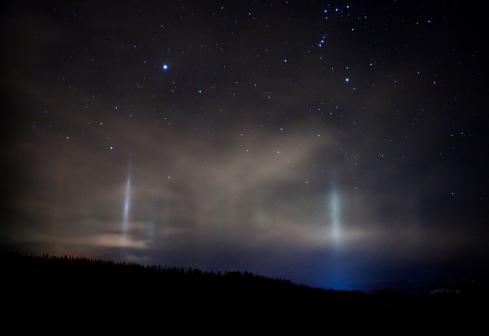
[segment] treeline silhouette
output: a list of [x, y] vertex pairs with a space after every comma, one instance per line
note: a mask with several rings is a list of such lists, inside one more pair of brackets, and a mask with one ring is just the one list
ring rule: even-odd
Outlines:
[[4, 283], [4, 297], [11, 306], [28, 307], [42, 311], [46, 303], [54, 304], [59, 307], [69, 307], [87, 305], [98, 311], [129, 310], [135, 312], [148, 304], [155, 305], [159, 311], [168, 311], [185, 314], [206, 314], [218, 307], [219, 311], [228, 313], [248, 310], [271, 314], [298, 314], [308, 312], [320, 316], [328, 313], [341, 314], [364, 314], [387, 316], [399, 313], [405, 314], [434, 313], [458, 313], [478, 310], [481, 298], [487, 296], [487, 290], [483, 290], [483, 286], [474, 290], [472, 286], [464, 285], [472, 290], [442, 289], [430, 293], [412, 294], [389, 291], [380, 291], [368, 294], [358, 291], [342, 291], [319, 289], [293, 283], [287, 280], [272, 279], [247, 272], [230, 272], [226, 273], [204, 272], [196, 269], [155, 266], [145, 266], [133, 263], [123, 263], [94, 259], [67, 256], [61, 257], [47, 256], [27, 256], [16, 253], [1, 253], [0, 260]]

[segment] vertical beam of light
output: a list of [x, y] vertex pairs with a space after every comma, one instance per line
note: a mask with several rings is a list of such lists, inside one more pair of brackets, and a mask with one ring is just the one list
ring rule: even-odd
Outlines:
[[330, 251], [329, 272], [325, 287], [336, 289], [351, 289], [351, 271], [348, 266], [350, 263], [346, 259], [341, 247], [343, 233], [342, 212], [342, 201], [340, 192], [333, 186], [329, 192], [327, 202], [327, 213], [329, 221], [329, 237], [332, 244], [332, 248]]
[[123, 202], [122, 217], [122, 244], [124, 245], [127, 240], [127, 236], [129, 228], [129, 213], [130, 209], [131, 193], [131, 170], [129, 170], [129, 171], [126, 182]]
[[331, 236], [335, 243], [339, 243], [341, 239], [341, 201], [339, 193], [334, 189], [330, 192], [329, 203], [329, 209]]

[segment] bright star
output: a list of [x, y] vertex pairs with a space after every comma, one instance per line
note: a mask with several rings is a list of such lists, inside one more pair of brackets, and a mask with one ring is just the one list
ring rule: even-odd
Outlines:
[[163, 64], [162, 68], [163, 68], [164, 71], [168, 70], [168, 65], [167, 64]]

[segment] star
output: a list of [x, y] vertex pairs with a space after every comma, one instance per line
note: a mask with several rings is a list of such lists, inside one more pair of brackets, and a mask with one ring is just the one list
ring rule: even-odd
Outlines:
[[167, 64], [163, 64], [162, 67], [163, 71], [167, 71], [169, 67], [168, 66]]

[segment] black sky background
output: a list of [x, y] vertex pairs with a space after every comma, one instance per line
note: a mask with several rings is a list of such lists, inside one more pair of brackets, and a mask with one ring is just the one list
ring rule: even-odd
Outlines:
[[[5, 247], [36, 253], [64, 253], [219, 270], [247, 270], [322, 287], [369, 289], [389, 285], [411, 288], [433, 282], [485, 276], [488, 268], [488, 205], [487, 31], [488, 14], [482, 2], [368, 1], [99, 1], [15, 1], [2, 4], [2, 176], [5, 199], [2, 204], [1, 244]], [[123, 206], [126, 198], [130, 209], [124, 223]]]

